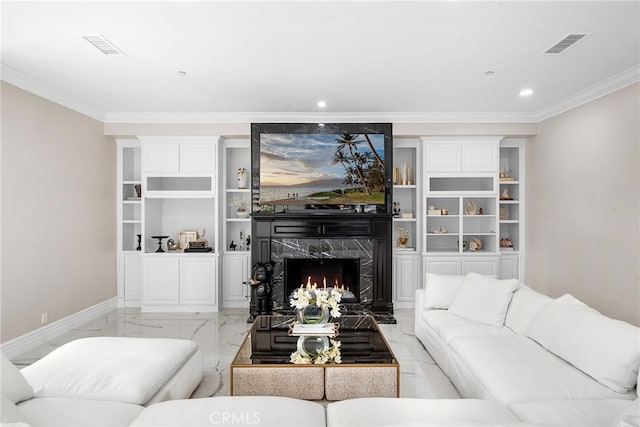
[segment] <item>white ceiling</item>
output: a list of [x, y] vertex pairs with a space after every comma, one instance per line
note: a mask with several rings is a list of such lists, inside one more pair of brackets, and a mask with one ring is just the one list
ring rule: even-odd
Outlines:
[[[197, 117], [217, 120], [289, 117], [293, 120], [318, 115], [413, 121], [418, 120], [537, 121], [640, 79], [640, 1], [531, 2], [517, 1], [260, 1], [160, 2], [30, 1], [2, 2], [2, 79], [104, 121]], [[81, 36], [103, 34], [127, 55], [103, 55]], [[561, 54], [551, 55], [542, 53], [570, 33], [589, 33], [588, 37]], [[529, 98], [518, 97], [518, 91], [526, 86], [536, 91]], [[325, 99], [327, 107], [320, 110], [315, 102]], [[176, 74], [180, 69], [189, 73], [185, 78]]]

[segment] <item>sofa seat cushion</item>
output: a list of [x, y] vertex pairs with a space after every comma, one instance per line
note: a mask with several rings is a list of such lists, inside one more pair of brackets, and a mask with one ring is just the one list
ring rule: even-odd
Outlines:
[[493, 335], [514, 335], [509, 329], [499, 326], [490, 325], [486, 323], [477, 321], [469, 320], [454, 314], [446, 310], [432, 310], [425, 313], [423, 318], [445, 343], [449, 343], [453, 339], [459, 337]]
[[526, 422], [542, 424], [555, 424], [579, 427], [611, 427], [621, 413], [634, 403], [627, 400], [617, 399], [600, 399], [598, 400], [561, 400], [525, 402], [512, 405], [508, 407], [517, 417]]
[[127, 426], [143, 411], [144, 407], [132, 404], [105, 401], [70, 398], [36, 398], [22, 402], [17, 406], [31, 425], [38, 426]]
[[24, 415], [17, 407], [11, 399], [10, 399], [3, 394], [0, 397], [0, 426], [5, 427], [25, 427], [30, 425]]
[[635, 399], [635, 393], [622, 394], [614, 392], [546, 350], [530, 339], [512, 333], [511, 335], [487, 335], [476, 337], [462, 337], [451, 340], [450, 347], [460, 362], [474, 378], [490, 395], [472, 397], [491, 398], [505, 405], [529, 401], [571, 399], [603, 399], [610, 398]]
[[114, 401], [135, 404], [145, 404], [180, 368], [197, 350], [197, 345], [194, 341], [171, 339], [151, 338], [103, 337], [94, 337], [73, 341], [58, 348], [32, 365], [22, 369], [22, 373], [34, 389], [36, 397], [63, 397]]
[[351, 426], [421, 426], [462, 425], [467, 422], [476, 425], [498, 425], [516, 423], [520, 421], [508, 409], [495, 402], [487, 400], [463, 399], [428, 399], [406, 398], [360, 398], [331, 403], [327, 407], [327, 425], [332, 427]]
[[146, 426], [150, 427], [163, 426], [209, 426], [213, 425], [236, 426], [247, 426], [252, 425], [264, 427], [273, 426], [295, 426], [326, 427], [325, 406], [315, 402], [285, 397], [265, 396], [221, 396], [201, 399], [167, 401], [150, 405], [132, 422], [130, 426]]

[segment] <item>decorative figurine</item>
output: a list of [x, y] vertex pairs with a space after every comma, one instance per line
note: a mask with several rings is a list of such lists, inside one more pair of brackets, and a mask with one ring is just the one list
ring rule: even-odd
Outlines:
[[247, 187], [247, 172], [245, 168], [238, 168], [237, 173], [236, 171], [238, 189], [246, 189]]
[[268, 315], [272, 313], [271, 288], [270, 276], [273, 269], [273, 264], [270, 262], [265, 264], [259, 263], [252, 265], [252, 277], [249, 281], [252, 291], [251, 312], [254, 317], [258, 315]]
[[137, 251], [141, 251], [141, 239], [142, 235], [140, 234], [136, 234], [137, 238], [137, 245], [136, 249]]
[[409, 240], [409, 231], [406, 229], [400, 226], [399, 231], [399, 239], [400, 247], [402, 248], [406, 248], [406, 245]]
[[471, 200], [469, 200], [466, 205], [465, 208], [465, 214], [468, 215], [476, 215], [477, 213], [477, 207], [476, 203]]
[[141, 186], [140, 184], [136, 184], [135, 186], [134, 184], [134, 188], [136, 192], [137, 198], [141, 198]]
[[399, 217], [401, 212], [400, 206], [398, 202], [393, 202], [392, 213], [394, 218], [395, 217]]
[[229, 246], [229, 248], [231, 251], [235, 251], [237, 247], [237, 246], [234, 240], [232, 240]]
[[248, 233], [246, 238], [245, 245], [245, 250], [249, 251], [250, 249], [251, 238], [249, 234]]
[[474, 252], [482, 249], [482, 241], [479, 239], [473, 236], [469, 246], [469, 250]]
[[167, 249], [170, 251], [174, 251], [178, 249], [179, 247], [178, 243], [175, 242], [174, 239], [171, 238], [167, 240]]
[[502, 190], [502, 191], [500, 195], [500, 200], [513, 200], [509, 192], [509, 187], [507, 187], [505, 186]]

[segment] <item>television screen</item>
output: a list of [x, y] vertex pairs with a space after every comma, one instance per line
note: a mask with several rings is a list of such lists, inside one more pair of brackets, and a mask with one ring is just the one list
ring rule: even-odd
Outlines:
[[280, 124], [282, 132], [266, 132], [263, 128], [259, 135], [259, 173], [259, 205], [264, 206], [282, 205], [290, 208], [365, 205], [385, 206], [387, 202], [387, 178], [385, 160], [390, 153], [390, 134], [382, 133], [364, 125], [359, 126], [343, 125], [307, 125], [305, 132], [300, 132], [300, 127], [296, 127], [294, 132], [289, 132]]

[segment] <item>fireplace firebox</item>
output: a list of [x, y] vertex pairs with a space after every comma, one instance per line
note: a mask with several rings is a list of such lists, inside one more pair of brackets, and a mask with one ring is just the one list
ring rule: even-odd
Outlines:
[[333, 258], [286, 258], [284, 261], [284, 304], [289, 304], [289, 299], [293, 291], [301, 286], [314, 285], [320, 288], [332, 288], [340, 290], [343, 303], [355, 303], [359, 301], [360, 264], [360, 259], [339, 258], [335, 259]]

